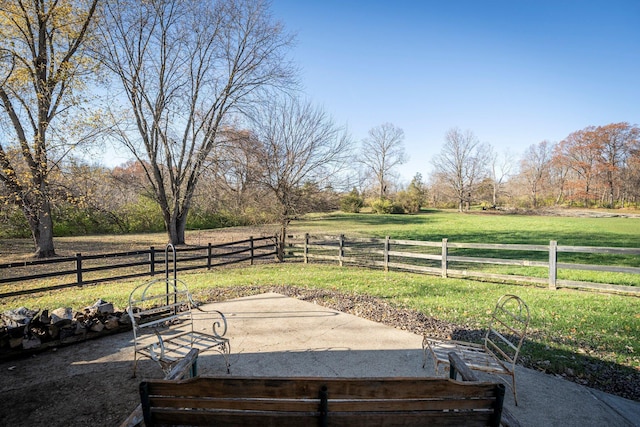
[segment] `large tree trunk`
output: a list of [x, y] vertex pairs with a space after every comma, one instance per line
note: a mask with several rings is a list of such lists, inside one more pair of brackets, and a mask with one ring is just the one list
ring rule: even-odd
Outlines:
[[35, 248], [34, 258], [45, 258], [55, 256], [55, 252], [53, 240], [53, 221], [51, 215], [50, 202], [46, 199], [40, 202], [40, 207], [36, 209], [33, 214], [29, 213], [31, 207], [27, 206], [23, 206], [26, 215], [29, 219], [28, 223], [33, 237]]
[[187, 218], [188, 210], [186, 211], [182, 211], [181, 213], [174, 216], [171, 216], [167, 224], [166, 223], [170, 243], [174, 245], [181, 245], [185, 244], [185, 238], [186, 222]]

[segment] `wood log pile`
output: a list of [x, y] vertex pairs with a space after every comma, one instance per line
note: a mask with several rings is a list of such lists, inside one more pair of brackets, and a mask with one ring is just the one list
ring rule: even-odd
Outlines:
[[39, 309], [33, 310], [24, 307], [0, 313], [0, 360], [18, 357], [53, 347], [60, 346], [98, 337], [112, 333], [131, 329], [131, 323], [127, 311], [119, 311], [114, 308], [113, 304], [100, 299], [95, 303], [79, 311], [75, 311], [71, 308], [59, 308], [52, 311], [45, 309], [41, 311]]

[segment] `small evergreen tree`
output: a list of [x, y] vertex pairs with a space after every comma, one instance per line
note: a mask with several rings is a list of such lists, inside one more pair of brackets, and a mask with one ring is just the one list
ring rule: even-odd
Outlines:
[[340, 208], [343, 212], [354, 213], [358, 213], [363, 206], [364, 205], [364, 201], [355, 187], [354, 187], [349, 194], [342, 197], [340, 201]]

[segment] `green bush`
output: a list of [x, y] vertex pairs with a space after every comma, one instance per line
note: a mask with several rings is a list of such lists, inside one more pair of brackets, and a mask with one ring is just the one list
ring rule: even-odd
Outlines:
[[342, 212], [349, 213], [359, 213], [364, 204], [364, 200], [359, 194], [356, 188], [353, 188], [351, 192], [340, 199], [340, 208]]
[[21, 210], [17, 207], [13, 205], [4, 206], [0, 211], [0, 238], [28, 238], [32, 236], [27, 222]]
[[231, 227], [245, 225], [243, 219], [228, 212], [213, 212], [192, 208], [189, 212], [187, 219], [187, 229], [209, 229]]
[[380, 214], [399, 214], [404, 212], [403, 208], [399, 205], [396, 204], [392, 201], [388, 199], [384, 198], [379, 198], [381, 199], [376, 199], [371, 202], [371, 206], [373, 213]]
[[165, 226], [161, 210], [158, 204], [154, 201], [146, 197], [139, 197], [136, 202], [125, 205], [122, 212], [123, 218], [127, 232], [131, 233], [148, 232], [160, 232], [165, 230]]
[[402, 208], [405, 213], [413, 214], [419, 212], [420, 208], [420, 201], [412, 196], [409, 192], [403, 190], [397, 193], [396, 198], [396, 204]]

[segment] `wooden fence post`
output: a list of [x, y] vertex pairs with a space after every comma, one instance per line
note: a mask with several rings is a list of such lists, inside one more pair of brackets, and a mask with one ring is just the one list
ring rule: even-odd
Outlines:
[[384, 248], [384, 271], [387, 272], [389, 271], [389, 261], [390, 241], [390, 237], [386, 235], [385, 239]]
[[339, 266], [343, 267], [344, 248], [344, 234], [341, 234], [339, 238]]
[[309, 245], [309, 233], [305, 233], [304, 246], [304, 251], [303, 255], [304, 263], [306, 264], [308, 263]]
[[209, 242], [207, 246], [207, 269], [210, 270], [212, 265], [212, 244]]
[[155, 275], [155, 250], [154, 246], [150, 246], [149, 257], [149, 272], [152, 277]]
[[250, 236], [250, 265], [254, 265], [254, 240], [253, 236]]
[[447, 267], [448, 259], [447, 261], [448, 251], [448, 245], [447, 247], [448, 239], [443, 237], [442, 242], [441, 263], [442, 273], [441, 271], [441, 276], [444, 278], [448, 277], [447, 276]]
[[551, 240], [549, 247], [549, 290], [557, 290], [557, 241]]
[[83, 284], [82, 269], [82, 257], [81, 253], [77, 253], [76, 256], [76, 270], [77, 282], [78, 286]]

